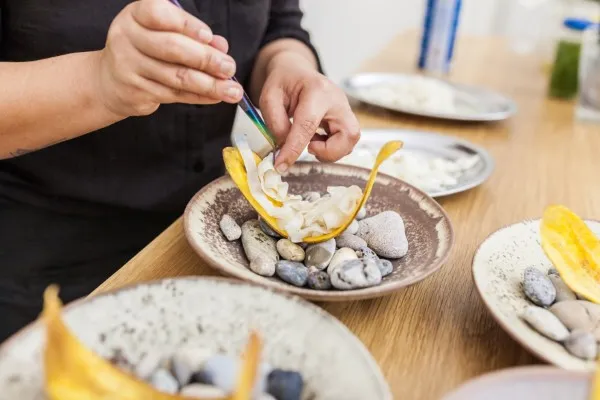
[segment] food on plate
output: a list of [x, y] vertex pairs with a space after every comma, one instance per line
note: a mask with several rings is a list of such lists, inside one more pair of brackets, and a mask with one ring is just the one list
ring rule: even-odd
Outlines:
[[522, 283], [524, 293], [532, 304], [524, 310], [522, 318], [534, 329], [548, 338], [564, 345], [566, 350], [573, 355], [584, 360], [595, 360], [598, 355], [598, 343], [600, 339], [600, 296], [599, 241], [587, 226], [584, 221], [564, 206], [550, 206], [545, 210], [541, 224], [541, 244], [543, 249], [555, 268], [550, 269], [547, 273], [533, 267], [525, 269]]
[[318, 198], [314, 197], [289, 194], [289, 186], [273, 166], [273, 154], [270, 154], [262, 160], [252, 152], [244, 135], [235, 135], [236, 148], [227, 148], [223, 150], [223, 156], [227, 170], [242, 193], [267, 224], [280, 236], [288, 238], [293, 242], [318, 243], [337, 236], [349, 227], [355, 216], [365, 204], [375, 180], [378, 167], [386, 159], [403, 146], [401, 142], [390, 142], [383, 146], [376, 160], [364, 192], [357, 186], [344, 187], [340, 186], [329, 186], [326, 193]]
[[44, 353], [45, 383], [46, 394], [50, 400], [99, 400], [103, 399], [120, 400], [137, 400], [142, 399], [165, 400], [195, 399], [208, 400], [268, 400], [301, 399], [303, 387], [303, 378], [298, 372], [278, 369], [260, 361], [262, 342], [256, 334], [252, 333], [241, 360], [231, 355], [223, 354], [212, 354], [207, 348], [187, 346], [170, 355], [148, 354], [135, 365], [130, 364], [118, 348], [109, 362], [89, 349], [70, 331], [61, 318], [62, 305], [58, 297], [58, 287], [52, 286], [45, 291], [42, 319], [46, 327], [46, 343]]

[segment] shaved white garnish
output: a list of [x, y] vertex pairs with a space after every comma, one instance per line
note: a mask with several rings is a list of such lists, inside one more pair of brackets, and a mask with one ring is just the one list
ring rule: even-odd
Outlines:
[[[247, 141], [243, 135], [236, 135], [235, 142], [244, 162], [248, 178], [248, 184], [252, 195], [271, 217], [276, 218], [279, 226], [285, 231], [292, 242], [302, 242], [303, 238], [319, 236], [330, 232], [340, 227], [349, 219], [357, 208], [362, 197], [362, 190], [357, 186], [346, 187], [334, 186], [327, 188], [327, 194], [314, 201], [308, 201], [302, 200], [301, 196], [289, 194], [289, 184], [283, 181], [273, 164], [274, 159], [273, 154], [269, 154], [257, 166]], [[281, 202], [281, 207], [274, 205], [268, 198]]]

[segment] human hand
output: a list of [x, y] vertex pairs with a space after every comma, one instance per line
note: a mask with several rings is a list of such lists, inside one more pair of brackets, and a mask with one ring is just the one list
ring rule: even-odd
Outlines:
[[115, 114], [127, 117], [152, 114], [163, 103], [214, 104], [220, 102], [236, 103], [242, 98], [242, 87], [230, 79], [235, 73], [236, 66], [232, 57], [227, 55], [228, 43], [223, 37], [215, 35], [205, 23], [165, 0], [140, 0], [127, 5], [113, 21], [109, 30], [105, 48], [101, 51], [98, 66], [98, 90], [106, 107]]
[[[260, 98], [260, 108], [268, 126], [282, 146], [274, 164], [279, 172], [285, 172], [298, 158], [308, 144], [308, 152], [314, 155], [321, 161], [333, 162], [350, 153], [360, 138], [360, 126], [343, 91], [315, 69], [305, 58], [290, 51], [274, 56], [268, 67], [268, 74]], [[320, 126], [326, 131], [327, 137], [315, 133]], [[293, 116], [293, 123], [289, 120]]]

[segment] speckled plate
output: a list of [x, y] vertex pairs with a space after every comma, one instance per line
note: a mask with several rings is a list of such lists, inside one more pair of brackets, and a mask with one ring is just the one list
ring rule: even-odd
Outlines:
[[[239, 224], [256, 217], [256, 214], [229, 177], [222, 177], [207, 185], [194, 196], [187, 206], [184, 217], [185, 230], [188, 241], [198, 254], [212, 266], [225, 274], [250, 282], [295, 294], [316, 301], [344, 301], [378, 297], [418, 282], [438, 270], [446, 260], [453, 244], [453, 232], [450, 220], [440, 205], [422, 191], [402, 181], [379, 173], [367, 206], [368, 214], [372, 215], [387, 210], [397, 211], [404, 219], [409, 245], [408, 255], [394, 262], [394, 272], [385, 278], [380, 285], [369, 288], [347, 291], [317, 291], [288, 284], [275, 277], [268, 278], [257, 275], [249, 269], [240, 241], [228, 242], [220, 231], [219, 222], [223, 214], [230, 214]], [[346, 186], [357, 185], [364, 188], [370, 171], [361, 168], [335, 164], [305, 163], [295, 163], [286, 179], [292, 193], [304, 193], [310, 191], [326, 192], [327, 186]]]
[[554, 400], [587, 400], [592, 377], [590, 373], [567, 371], [552, 367], [520, 367], [507, 369], [483, 375], [467, 382], [441, 400], [531, 400], [535, 399]]
[[[87, 346], [107, 358], [116, 349], [121, 349], [125, 357], [135, 365], [148, 353], [170, 354], [176, 349], [196, 343], [202, 347], [238, 355], [247, 342], [249, 330], [255, 329], [265, 341], [263, 359], [275, 367], [293, 369], [302, 373], [306, 383], [303, 399], [326, 400], [392, 399], [389, 388], [377, 365], [360, 341], [341, 323], [321, 309], [296, 297], [282, 295], [270, 290], [220, 278], [182, 278], [142, 284], [78, 301], [66, 307], [64, 317], [69, 326]], [[40, 400], [44, 398], [42, 393], [43, 377], [41, 354], [44, 330], [40, 323], [33, 323], [0, 346], [0, 400]]]
[[[583, 361], [567, 352], [563, 346], [539, 334], [519, 318], [526, 306], [533, 304], [525, 296], [522, 289], [523, 271], [528, 267], [534, 267], [546, 273], [553, 266], [541, 247], [540, 228], [540, 219], [518, 223], [501, 229], [491, 235], [481, 244], [474, 257], [472, 266], [474, 282], [481, 297], [494, 318], [517, 342], [542, 359], [557, 366], [571, 370], [587, 371], [595, 368], [594, 362]], [[595, 221], [585, 221], [596, 235], [600, 235], [600, 223]]]

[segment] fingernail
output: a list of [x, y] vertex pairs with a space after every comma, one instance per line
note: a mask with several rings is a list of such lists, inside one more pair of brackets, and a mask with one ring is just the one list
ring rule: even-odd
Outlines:
[[236, 101], [241, 97], [241, 90], [237, 87], [231, 87], [226, 90], [225, 95], [230, 99]]
[[281, 174], [285, 173], [288, 169], [289, 167], [287, 163], [280, 163], [276, 168], [277, 172], [279, 172]]
[[229, 77], [233, 76], [235, 72], [235, 64], [232, 62], [228, 60], [223, 60], [220, 65], [220, 70], [225, 76]]
[[200, 29], [198, 33], [198, 37], [201, 41], [209, 43], [213, 38], [213, 35], [211, 31], [206, 29]]

